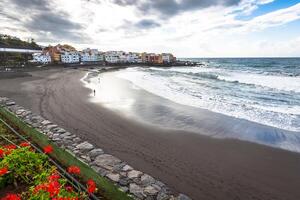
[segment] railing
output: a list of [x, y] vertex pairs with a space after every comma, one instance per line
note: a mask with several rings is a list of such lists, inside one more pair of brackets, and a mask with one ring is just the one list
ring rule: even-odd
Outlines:
[[1, 48], [0, 46], [0, 54], [1, 52], [8, 53], [22, 53], [29, 54], [36, 53], [40, 53], [43, 51], [39, 50], [29, 49], [25, 49], [9, 48]]
[[[71, 185], [78, 191], [86, 191], [87, 193], [87, 188], [78, 181], [70, 174], [60, 165], [52, 159], [49, 156], [49, 159], [50, 163], [56, 166], [59, 171], [60, 176], [66, 178]], [[0, 122], [1, 122], [12, 132], [20, 139], [25, 142], [28, 142], [32, 148], [34, 148], [37, 152], [42, 153], [44, 152], [40, 149], [40, 148], [33, 144], [29, 141], [23, 136], [19, 133], [5, 121], [4, 120], [0, 118]], [[4, 136], [0, 135], [1, 138], [7, 141], [7, 142], [16, 146], [19, 148], [19, 146], [9, 139]], [[92, 200], [101, 200], [93, 194], [90, 194], [89, 199]]]

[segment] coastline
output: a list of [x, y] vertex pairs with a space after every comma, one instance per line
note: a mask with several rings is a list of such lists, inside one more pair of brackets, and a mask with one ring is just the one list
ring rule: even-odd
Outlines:
[[90, 93], [90, 90], [82, 86], [79, 80], [86, 73], [79, 70], [62, 69], [50, 71], [32, 73], [33, 77], [28, 77], [6, 80], [0, 80], [0, 92], [2, 96], [7, 96], [15, 99], [18, 104], [31, 109], [45, 117], [50, 119], [67, 130], [78, 134], [92, 143], [96, 146], [104, 147], [104, 150], [126, 161], [133, 166], [163, 181], [173, 189], [187, 194], [194, 199], [250, 199], [254, 198], [261, 199], [300, 199], [300, 193], [297, 188], [300, 184], [300, 173], [298, 169], [300, 162], [299, 154], [247, 142], [229, 139], [221, 140], [187, 132], [163, 130], [158, 128], [149, 127], [125, 118], [100, 105], [95, 105], [85, 100]]
[[96, 71], [89, 71], [81, 80], [86, 88], [96, 91], [95, 97], [92, 93], [88, 96], [91, 102], [100, 104], [115, 111], [119, 114], [144, 124], [172, 131], [187, 131], [222, 139], [228, 138], [241, 140], [270, 146], [275, 148], [279, 148], [300, 153], [300, 142], [299, 132], [294, 132], [266, 125], [244, 119], [226, 115], [201, 108], [194, 107], [178, 103], [152, 93], [144, 89], [125, 79], [119, 78], [123, 71], [119, 69], [115, 70], [94, 72]]

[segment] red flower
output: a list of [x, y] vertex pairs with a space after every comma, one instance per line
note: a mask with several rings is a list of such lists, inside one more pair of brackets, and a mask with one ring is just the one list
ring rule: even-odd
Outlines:
[[0, 200], [21, 200], [20, 195], [16, 194], [8, 194], [3, 198]]
[[69, 166], [67, 170], [70, 174], [74, 174], [79, 175], [80, 173], [80, 168], [76, 166], [71, 166], [70, 167]]
[[95, 182], [91, 179], [87, 181], [87, 189], [88, 193], [94, 193], [96, 190], [96, 186]]
[[16, 146], [11, 144], [12, 145], [7, 145], [3, 147], [8, 150], [13, 150], [17, 148]]
[[31, 145], [30, 144], [29, 142], [22, 142], [22, 144], [21, 142], [19, 146], [23, 147], [27, 147]]
[[49, 183], [47, 190], [50, 194], [50, 197], [53, 197], [59, 194], [60, 190], [60, 185], [58, 181], [53, 181]]
[[49, 181], [58, 181], [59, 178], [60, 180], [60, 175], [56, 173], [53, 173], [50, 177], [49, 175], [49, 179], [48, 177]]
[[4, 150], [2, 149], [0, 149], [0, 158], [3, 158], [4, 156]]
[[53, 149], [51, 145], [48, 145], [43, 148], [45, 149], [43, 149], [45, 154], [49, 154], [53, 152]]
[[43, 191], [47, 190], [47, 185], [45, 184], [39, 184], [41, 185], [37, 185], [34, 189], [34, 193], [37, 193], [41, 190], [45, 190]]
[[0, 176], [1, 176], [5, 175], [8, 171], [7, 167], [3, 167], [5, 168], [0, 169]]

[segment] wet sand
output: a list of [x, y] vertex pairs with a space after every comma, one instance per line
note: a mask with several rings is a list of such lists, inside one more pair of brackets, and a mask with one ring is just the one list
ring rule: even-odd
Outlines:
[[153, 94], [144, 90], [130, 82], [118, 77], [125, 71], [119, 70], [112, 72], [99, 74], [90, 72], [83, 80], [86, 87], [96, 91], [96, 95], [92, 94], [90, 98], [92, 102], [99, 103], [104, 106], [137, 121], [165, 129], [180, 130], [211, 136], [215, 138], [229, 138], [243, 140], [288, 150], [300, 153], [300, 132], [294, 132], [273, 127], [261, 124], [247, 120], [209, 111], [205, 109], [179, 104], [162, 97]]
[[75, 133], [97, 146], [127, 162], [135, 168], [145, 172], [163, 181], [175, 191], [185, 193], [196, 200], [201, 199], [209, 200], [258, 199], [266, 200], [270, 199], [291, 200], [300, 199], [300, 154], [242, 141], [229, 139], [216, 139], [198, 134], [181, 131], [172, 131], [145, 125], [129, 119], [100, 105], [88, 102], [87, 97], [90, 93], [89, 89], [84, 88], [79, 79], [83, 77], [86, 72], [79, 70], [56, 69], [45, 71], [36, 71], [31, 73], [32, 77], [26, 77], [0, 80], [0, 96], [5, 96], [15, 99], [16, 102], [53, 121], [67, 130]]

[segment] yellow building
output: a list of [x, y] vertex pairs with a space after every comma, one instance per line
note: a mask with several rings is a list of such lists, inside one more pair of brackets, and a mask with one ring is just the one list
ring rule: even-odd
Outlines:
[[141, 58], [143, 63], [146, 63], [147, 61], [147, 54], [148, 53], [145, 52], [141, 53]]

